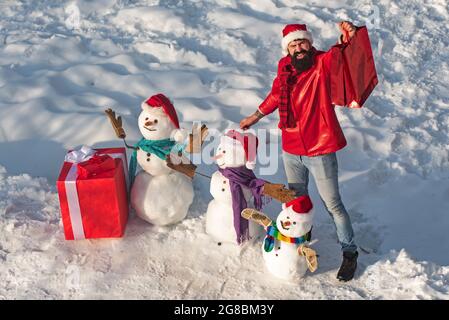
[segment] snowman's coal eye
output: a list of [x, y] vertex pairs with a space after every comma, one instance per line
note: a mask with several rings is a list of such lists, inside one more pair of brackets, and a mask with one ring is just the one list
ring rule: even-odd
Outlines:
[[290, 219], [289, 215], [288, 217], [287, 215], [287, 219]]
[[146, 121], [150, 118], [146, 117], [145, 120]]
[[224, 149], [222, 152], [223, 154], [227, 152], [225, 151]]
[[296, 222], [293, 222], [293, 225], [296, 225]]
[[158, 120], [156, 119], [152, 122], [156, 124], [157, 122], [158, 124]]

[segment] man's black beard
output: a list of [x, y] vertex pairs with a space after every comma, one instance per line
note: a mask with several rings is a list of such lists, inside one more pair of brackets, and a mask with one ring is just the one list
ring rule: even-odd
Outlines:
[[[300, 73], [305, 71], [309, 69], [313, 66], [313, 54], [312, 50], [302, 50], [299, 52], [295, 52], [291, 57], [291, 63], [296, 70]], [[299, 59], [297, 57], [298, 55], [303, 53], [305, 53], [304, 54], [303, 58]]]

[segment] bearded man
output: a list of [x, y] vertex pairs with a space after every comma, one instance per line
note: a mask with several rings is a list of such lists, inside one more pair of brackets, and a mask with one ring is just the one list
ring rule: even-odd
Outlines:
[[[273, 83], [271, 91], [255, 113], [240, 122], [240, 127], [245, 130], [257, 123], [260, 119], [278, 109], [280, 118], [279, 127], [282, 131], [282, 145], [284, 165], [289, 187], [295, 191], [297, 196], [308, 194], [309, 171], [314, 177], [320, 197], [334, 222], [343, 254], [343, 260], [336, 277], [341, 281], [348, 281], [352, 279], [356, 270], [358, 253], [350, 218], [340, 196], [338, 182], [338, 168], [336, 152], [346, 146], [346, 141], [334, 110], [337, 101], [345, 101], [363, 86], [365, 90], [358, 101], [347, 102], [349, 107], [360, 107], [377, 83], [371, 49], [365, 27], [359, 28], [347, 21], [339, 22], [341, 34], [339, 43], [326, 52], [320, 51], [314, 48], [312, 35], [304, 24], [289, 24], [283, 29], [282, 48], [284, 57], [279, 60], [277, 76]], [[352, 67], [361, 61], [357, 55], [361, 53], [366, 57], [374, 73], [360, 72], [357, 64], [354, 72], [349, 76]], [[363, 29], [359, 37], [357, 33]], [[365, 79], [369, 73], [371, 78]]]

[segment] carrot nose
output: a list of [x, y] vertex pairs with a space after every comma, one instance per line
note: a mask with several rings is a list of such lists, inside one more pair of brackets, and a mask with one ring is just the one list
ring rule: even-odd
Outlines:
[[154, 122], [152, 121], [146, 121], [145, 124], [145, 126], [150, 126], [154, 124]]
[[286, 221], [285, 223], [284, 221], [284, 226], [290, 226], [291, 224], [291, 222], [290, 221]]
[[218, 154], [220, 155], [217, 155], [211, 158], [214, 160], [217, 160], [223, 157], [223, 154]]

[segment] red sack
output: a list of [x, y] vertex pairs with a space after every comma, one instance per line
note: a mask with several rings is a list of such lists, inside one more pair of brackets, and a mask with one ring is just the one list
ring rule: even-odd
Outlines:
[[373, 57], [370, 41], [366, 26], [358, 27], [354, 36], [350, 40], [348, 45], [342, 45], [337, 47], [333, 52], [331, 73], [331, 85], [332, 103], [336, 105], [347, 106], [353, 108], [358, 108], [362, 106], [373, 90], [378, 83], [378, 79]]

